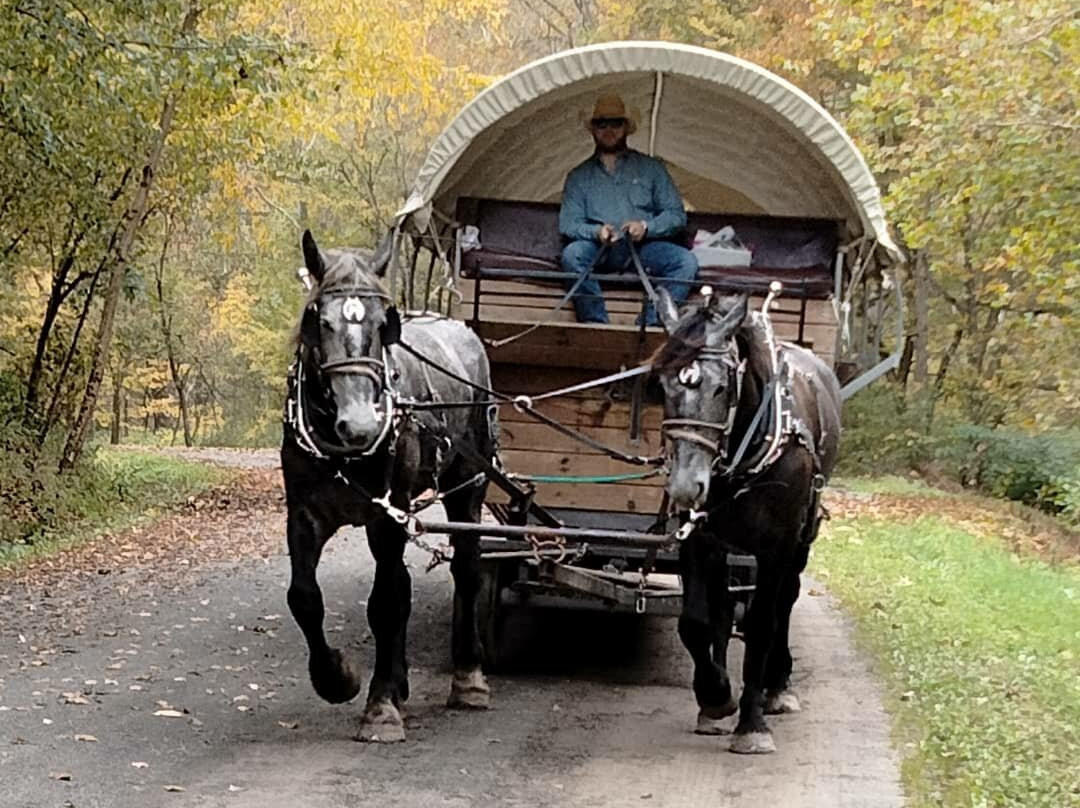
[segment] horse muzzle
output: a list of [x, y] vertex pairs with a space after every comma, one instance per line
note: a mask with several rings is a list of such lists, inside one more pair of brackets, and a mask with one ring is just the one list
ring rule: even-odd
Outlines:
[[386, 433], [386, 425], [391, 414], [378, 409], [373, 403], [368, 402], [339, 410], [334, 426], [336, 434], [344, 446], [359, 452], [371, 451]]
[[681, 469], [672, 472], [667, 485], [667, 490], [673, 511], [688, 511], [701, 509], [708, 495], [709, 483], [709, 476], [707, 472], [696, 472], [689, 470]]

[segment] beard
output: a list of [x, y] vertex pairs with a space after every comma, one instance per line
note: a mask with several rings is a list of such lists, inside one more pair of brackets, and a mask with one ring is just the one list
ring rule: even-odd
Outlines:
[[627, 149], [627, 136], [623, 135], [614, 145], [609, 146], [598, 137], [593, 136], [597, 151], [602, 154], [617, 154]]

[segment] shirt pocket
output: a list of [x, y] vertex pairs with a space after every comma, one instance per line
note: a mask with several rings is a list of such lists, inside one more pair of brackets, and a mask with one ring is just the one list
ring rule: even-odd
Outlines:
[[632, 205], [638, 208], [646, 209], [650, 209], [652, 205], [652, 189], [650, 184], [646, 181], [640, 178], [632, 181], [629, 188], [629, 199]]

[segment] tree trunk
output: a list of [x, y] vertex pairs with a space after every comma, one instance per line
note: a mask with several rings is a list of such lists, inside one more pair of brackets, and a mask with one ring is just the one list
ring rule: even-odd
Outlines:
[[964, 331], [962, 327], [955, 327], [951, 344], [942, 355], [938, 371], [934, 383], [933, 393], [928, 403], [926, 427], [928, 431], [932, 423], [936, 404], [943, 392], [945, 379], [952, 359], [955, 355], [963, 339]]
[[110, 442], [113, 445], [119, 445], [121, 438], [121, 428], [123, 411], [122, 398], [123, 382], [122, 373], [119, 368], [114, 371], [113, 377], [112, 404], [112, 416]]
[[915, 323], [914, 346], [914, 382], [921, 387], [925, 387], [929, 377], [928, 369], [929, 335], [929, 274], [928, 259], [924, 250], [917, 250], [915, 257], [913, 272], [914, 276], [914, 295]]
[[[59, 378], [54, 387], [54, 391], [61, 390], [73, 354], [77, 345], [83, 322], [93, 298], [98, 279], [116, 242], [119, 231], [119, 226], [112, 231], [105, 255], [94, 272], [81, 272], [71, 283], [66, 282], [77, 256], [79, 247], [86, 234], [85, 230], [76, 234], [54, 274], [50, 295], [42, 325], [38, 337], [35, 353], [27, 383], [27, 390], [24, 402], [24, 419], [28, 424], [34, 417], [44, 366], [45, 353], [49, 337], [60, 309], [66, 299], [85, 281], [89, 279], [91, 284], [86, 303]], [[53, 407], [57, 397], [55, 391], [45, 423], [40, 432], [39, 446], [53, 425]], [[110, 198], [110, 204], [119, 199], [130, 178], [131, 170], [127, 169]], [[72, 221], [70, 228], [74, 229], [76, 223]]]
[[44, 370], [46, 349], [51, 332], [66, 294], [64, 290], [67, 276], [74, 265], [78, 240], [61, 260], [54, 274], [42, 324], [39, 330], [34, 356], [28, 378], [24, 403], [24, 422], [30, 423], [36, 414], [40, 383]]
[[[180, 90], [173, 90], [166, 98], [159, 121], [158, 130], [142, 168], [140, 184], [124, 218], [125, 226], [115, 251], [112, 271], [99, 326], [93, 346], [91, 369], [77, 417], [68, 437], [59, 466], [62, 473], [77, 463], [89, 432], [108, 354], [111, 346], [116, 313], [123, 284], [125, 267], [146, 213], [155, 172], [161, 160], [166, 140], [172, 127]], [[182, 36], [194, 33], [200, 9], [197, 0], [191, 1], [181, 27]]]
[[38, 435], [38, 446], [43, 447], [49, 434], [59, 417], [59, 406], [63, 391], [64, 384], [76, 353], [79, 340], [82, 330], [87, 320], [93, 300], [96, 287], [102, 272], [103, 268], [100, 264], [91, 281], [90, 287], [63, 362], [54, 384], [52, 393], [46, 415]]
[[164, 297], [163, 281], [165, 261], [171, 234], [171, 223], [166, 221], [164, 238], [155, 274], [157, 297], [162, 335], [166, 351], [171, 380], [178, 400], [179, 417], [183, 427], [184, 440], [185, 446], [191, 447], [193, 443], [186, 392], [186, 374], [180, 374], [180, 365], [176, 353], [174, 336], [171, 328], [172, 318], [168, 311], [168, 306]]
[[896, 373], [898, 382], [901, 388], [906, 389], [911, 369], [915, 341], [914, 336], [909, 334], [905, 337], [904, 344], [899, 363]]

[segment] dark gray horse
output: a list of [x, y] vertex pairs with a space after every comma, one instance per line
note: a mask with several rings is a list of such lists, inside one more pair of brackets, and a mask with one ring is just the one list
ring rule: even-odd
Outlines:
[[[366, 613], [375, 641], [375, 664], [358, 738], [385, 742], [405, 739], [401, 708], [409, 693], [406, 653], [406, 629], [411, 607], [411, 579], [403, 560], [410, 502], [427, 488], [446, 492], [444, 504], [451, 521], [478, 521], [487, 485], [477, 458], [490, 459], [495, 452], [496, 428], [494, 409], [482, 405], [483, 394], [441, 371], [440, 367], [480, 387], [490, 388], [489, 367], [481, 340], [461, 323], [431, 316], [401, 322], [381, 280], [388, 258], [357, 251], [320, 251], [307, 231], [302, 243], [306, 268], [314, 282], [297, 333], [297, 358], [291, 373], [281, 457], [286, 490], [291, 578], [287, 602], [309, 645], [309, 671], [315, 691], [330, 703], [346, 702], [362, 687], [357, 662], [329, 645], [323, 631], [324, 605], [315, 573], [323, 547], [341, 525], [364, 525], [377, 567]], [[455, 619], [452, 629], [453, 678], [448, 706], [486, 708], [491, 693], [480, 668], [482, 650], [476, 624], [475, 601], [480, 583], [477, 536], [452, 535]], [[439, 408], [438, 402], [477, 405]], [[406, 346], [432, 362], [420, 361]]]
[[662, 289], [659, 310], [671, 336], [653, 359], [665, 392], [664, 432], [672, 447], [668, 492], [673, 508], [687, 516], [680, 556], [684, 598], [678, 633], [694, 662], [694, 689], [699, 708], [697, 732], [718, 735], [720, 719], [737, 712], [725, 663], [734, 607], [728, 589], [727, 551], [753, 554], [758, 562], [756, 589], [744, 621], [745, 655], [739, 717], [731, 747], [737, 753], [762, 753], [776, 750], [764, 714], [799, 711], [799, 701], [789, 687], [792, 664], [788, 635], [790, 614], [799, 592], [799, 578], [820, 522], [820, 491], [835, 466], [840, 432], [840, 390], [832, 371], [810, 351], [791, 344], [774, 344], [767, 323], [758, 315], [748, 313], [747, 298], [719, 298], [709, 295], [703, 304], [692, 306], [681, 316]]

